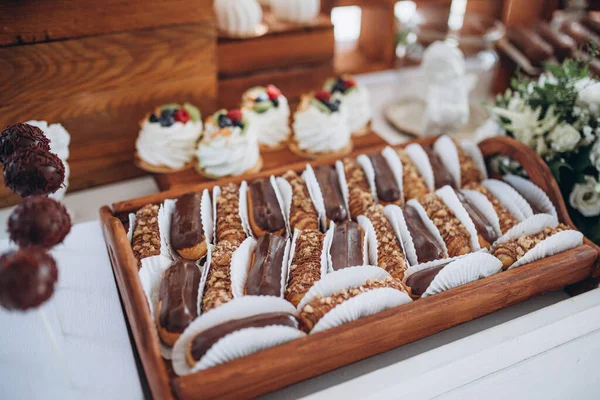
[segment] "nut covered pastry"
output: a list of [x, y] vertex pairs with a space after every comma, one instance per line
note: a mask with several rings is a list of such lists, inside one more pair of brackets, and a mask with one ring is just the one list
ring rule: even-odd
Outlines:
[[353, 158], [346, 157], [342, 160], [349, 193], [349, 205], [351, 217], [355, 219], [360, 215], [364, 214], [367, 207], [374, 203], [374, 202], [366, 175], [361, 165]]
[[204, 313], [223, 304], [233, 299], [231, 283], [231, 259], [233, 254], [238, 248], [240, 244], [227, 241], [221, 241], [217, 243], [212, 251], [209, 269], [204, 289], [202, 301], [202, 312]]
[[422, 197], [420, 202], [429, 217], [438, 229], [447, 247], [449, 257], [454, 257], [466, 254], [471, 252], [470, 240], [470, 236], [467, 230], [456, 216], [438, 195], [431, 193]]
[[221, 193], [216, 200], [216, 243], [223, 241], [229, 241], [235, 243], [240, 244], [247, 238], [243, 228], [241, 218], [239, 214], [239, 186], [233, 183], [229, 183], [221, 188]]
[[325, 235], [319, 231], [313, 230], [300, 231], [295, 242], [295, 249], [290, 267], [287, 288], [285, 294], [285, 298], [296, 307], [313, 284], [321, 278], [321, 258]]
[[133, 230], [132, 243], [132, 247], [134, 255], [138, 261], [138, 266], [141, 266], [141, 260], [148, 257], [159, 255], [161, 248], [161, 244], [158, 220], [158, 216], [159, 206], [150, 204], [143, 207], [137, 211]]
[[482, 174], [474, 160], [464, 151], [459, 143], [455, 140], [454, 140], [458, 156], [460, 169], [460, 181], [461, 187], [466, 185], [472, 182], [481, 182], [484, 178]]
[[408, 153], [403, 149], [398, 149], [397, 152], [399, 158], [402, 164], [403, 174], [402, 181], [403, 179], [403, 188], [405, 201], [412, 199], [417, 199], [429, 192], [426, 184], [423, 178], [419, 173], [417, 168], [408, 155]]
[[500, 228], [503, 234], [516, 225], [518, 221], [486, 187], [479, 183], [472, 182], [464, 186], [464, 189], [474, 190], [486, 196], [491, 203], [494, 209], [498, 216], [500, 224]]
[[295, 229], [304, 230], [318, 230], [319, 224], [317, 211], [312, 201], [305, 181], [297, 174], [293, 171], [289, 170], [282, 177], [289, 183], [292, 189], [292, 195], [289, 222], [292, 233]]

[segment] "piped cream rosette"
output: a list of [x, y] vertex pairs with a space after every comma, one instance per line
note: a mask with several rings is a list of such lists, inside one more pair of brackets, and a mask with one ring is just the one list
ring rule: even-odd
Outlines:
[[286, 97], [273, 85], [269, 85], [266, 87], [258, 87], [252, 88], [245, 92], [242, 98], [242, 107], [246, 112], [249, 122], [254, 128], [258, 135], [258, 141], [261, 146], [268, 149], [275, 149], [287, 142], [291, 133], [291, 129], [289, 124], [290, 108]]
[[193, 322], [184, 332], [174, 346], [172, 354], [172, 363], [175, 373], [180, 376], [189, 374], [237, 359], [305, 336], [303, 332], [298, 329], [298, 325], [295, 319], [296, 310], [289, 302], [273, 296], [246, 296], [236, 299], [216, 309], [211, 310]]
[[483, 156], [477, 145], [468, 141], [464, 141], [460, 142], [460, 149], [458, 149], [456, 143], [448, 135], [442, 136], [434, 143], [433, 148], [440, 158], [453, 180], [457, 188], [461, 188], [463, 179], [462, 174], [462, 170], [459, 155], [459, 151], [464, 152], [465, 155], [470, 158], [479, 174], [483, 179], [487, 179], [487, 172]]
[[504, 181], [505, 181], [524, 197], [531, 207], [536, 209], [537, 213], [544, 213], [557, 216], [557, 212], [555, 207], [546, 194], [541, 188], [529, 180], [518, 176], [509, 174], [503, 177]]
[[559, 224], [557, 218], [549, 214], [536, 214], [523, 221], [512, 228], [496, 241], [489, 252], [502, 261], [503, 269], [512, 269], [559, 253], [583, 244], [583, 234], [570, 228], [563, 224]]
[[347, 111], [347, 119], [348, 125], [352, 133], [358, 135], [364, 134], [365, 129], [372, 118], [372, 113], [369, 93], [366, 87], [359, 85], [353, 77], [349, 75], [344, 75], [337, 78], [330, 78], [325, 82], [324, 89], [329, 91], [341, 99]]
[[373, 266], [357, 266], [342, 269], [331, 273], [322, 278], [309, 290], [298, 306], [299, 317], [305, 329], [312, 333], [320, 332], [376, 313], [408, 303], [412, 301], [404, 285], [399, 281], [394, 279], [383, 269]]
[[416, 298], [420, 295], [424, 298], [492, 275], [498, 273], [502, 268], [502, 263], [495, 257], [485, 252], [478, 252], [448, 260], [441, 260], [413, 267], [408, 269], [405, 279], [405, 284], [411, 288], [412, 293]]

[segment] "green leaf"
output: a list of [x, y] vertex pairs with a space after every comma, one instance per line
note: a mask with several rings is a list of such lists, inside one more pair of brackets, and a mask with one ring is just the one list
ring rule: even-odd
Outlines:
[[[575, 172], [581, 172], [591, 165], [590, 154], [591, 150], [591, 146], [580, 149], [575, 158], [570, 164]], [[581, 183], [583, 182], [578, 182]]]
[[189, 103], [184, 103], [183, 108], [187, 111], [190, 116], [190, 117], [193, 122], [197, 122], [201, 120], [201, 114], [198, 108]]
[[555, 178], [560, 185], [561, 183], [561, 170], [564, 169], [568, 170], [573, 171], [573, 168], [567, 163], [562, 159], [556, 159], [549, 163], [549, 166]]
[[172, 103], [168, 104], [162, 105], [159, 107], [161, 111], [167, 109], [174, 109], [176, 110], [180, 108], [180, 105], [175, 103]]

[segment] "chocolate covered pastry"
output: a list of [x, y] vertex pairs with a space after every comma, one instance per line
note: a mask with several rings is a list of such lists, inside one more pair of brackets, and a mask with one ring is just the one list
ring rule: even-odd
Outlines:
[[447, 262], [444, 262], [437, 266], [430, 268], [424, 269], [420, 271], [414, 273], [408, 277], [406, 281], [406, 285], [411, 288], [411, 295], [416, 298], [418, 298], [422, 296], [424, 292], [428, 289], [434, 279], [441, 271], [447, 265], [453, 261], [448, 260]]
[[488, 189], [483, 185], [479, 183], [472, 183], [465, 185], [464, 189], [474, 190], [486, 196], [489, 201], [491, 202], [494, 209], [499, 218], [500, 228], [503, 234], [516, 225], [518, 222], [516, 219]]
[[486, 216], [479, 210], [472, 203], [461, 191], [456, 191], [455, 193], [471, 219], [477, 231], [479, 244], [483, 248], [487, 248], [499, 238], [493, 226]]
[[379, 280], [369, 280], [363, 285], [342, 290], [327, 297], [321, 297], [317, 296], [305, 305], [300, 312], [299, 318], [302, 324], [303, 329], [310, 332], [316, 324], [330, 311], [347, 300], [374, 289], [385, 288], [392, 288], [403, 292], [408, 293], [407, 289], [401, 281], [387, 277]]
[[407, 266], [404, 253], [393, 228], [384, 213], [384, 207], [379, 204], [374, 204], [366, 210], [364, 214], [372, 223], [377, 241], [377, 265], [385, 270], [395, 278], [402, 279]]
[[405, 200], [407, 201], [411, 199], [417, 199], [429, 192], [426, 183], [416, 167], [404, 149], [398, 149], [397, 153], [402, 164], [403, 174], [402, 178], [403, 180], [403, 188]]
[[364, 255], [366, 250], [364, 247], [364, 240], [365, 234], [363, 229], [356, 223], [352, 221], [347, 221], [335, 226], [334, 229], [330, 251], [333, 270], [337, 270], [348, 267], [355, 266], [359, 266], [364, 264]]
[[252, 328], [260, 328], [270, 326], [285, 326], [298, 329], [298, 322], [296, 317], [288, 313], [276, 312], [260, 314], [244, 318], [230, 320], [209, 328], [198, 334], [191, 340], [188, 351], [186, 355], [186, 361], [189, 366], [193, 368], [212, 347], [222, 338], [232, 333], [243, 329]]
[[403, 210], [403, 213], [407, 228], [410, 233], [417, 257], [418, 263], [424, 263], [444, 258], [444, 250], [442, 246], [431, 232], [427, 228], [416, 209], [408, 204]]
[[355, 219], [359, 216], [364, 214], [366, 210], [370, 205], [375, 204], [366, 175], [361, 165], [353, 158], [346, 157], [342, 160], [349, 193], [349, 209], [352, 219]]
[[50, 141], [44, 134], [40, 128], [23, 123], [13, 125], [7, 126], [0, 135], [0, 163], [4, 163], [7, 158], [19, 150], [25, 149], [31, 147], [37, 147], [43, 151], [50, 152]]
[[319, 227], [318, 213], [313, 203], [305, 181], [297, 174], [293, 171], [289, 170], [282, 177], [289, 183], [292, 189], [292, 195], [289, 219], [290, 228], [292, 232], [296, 229], [303, 230], [308, 229], [313, 230], [317, 230]]
[[216, 244], [212, 251], [209, 269], [204, 290], [202, 301], [202, 312], [204, 313], [223, 304], [233, 299], [231, 283], [231, 259], [234, 252], [238, 249], [240, 244], [226, 241], [221, 241]]
[[159, 255], [161, 250], [161, 244], [158, 220], [159, 205], [148, 204], [137, 211], [133, 229], [132, 244], [132, 248], [134, 255], [138, 261], [138, 266], [141, 266], [141, 260], [148, 257]]
[[423, 149], [427, 155], [433, 171], [434, 175], [434, 183], [435, 189], [438, 189], [447, 185], [448, 185], [456, 189], [456, 185], [454, 180], [439, 156], [433, 149], [428, 146], [422, 146]]
[[323, 196], [325, 210], [326, 216], [328, 221], [332, 221], [338, 223], [348, 219], [348, 212], [343, 198], [337, 173], [334, 168], [327, 166], [319, 166], [314, 168], [314, 172]]
[[403, 201], [401, 191], [395, 176], [390, 167], [385, 157], [380, 153], [374, 153], [368, 155], [375, 173], [375, 183], [377, 195], [379, 202], [385, 205], [390, 204], [402, 205]]
[[559, 232], [570, 230], [570, 228], [564, 224], [560, 223], [557, 227], [547, 227], [542, 231], [533, 235], [526, 235], [500, 244], [493, 250], [493, 255], [501, 261], [503, 265], [503, 270], [505, 270], [517, 261], [538, 244], [549, 237]]
[[321, 277], [321, 255], [323, 250], [324, 234], [318, 231], [310, 231], [306, 230], [299, 233], [295, 243], [295, 251], [292, 257], [289, 274], [287, 287], [284, 298], [295, 306], [297, 306], [307, 292]]
[[221, 194], [213, 201], [216, 201], [216, 243], [223, 241], [228, 241], [240, 244], [247, 238], [243, 228], [241, 218], [239, 214], [239, 186], [233, 183], [225, 184], [221, 189]]
[[447, 247], [449, 257], [453, 257], [466, 254], [471, 252], [470, 240], [470, 236], [467, 230], [456, 216], [438, 195], [432, 193], [426, 195], [421, 198], [420, 202], [429, 217], [438, 229]]
[[256, 237], [260, 237], [268, 233], [282, 235], [285, 231], [285, 220], [274, 188], [269, 179], [256, 179], [249, 184], [247, 196], [249, 225]]
[[202, 197], [202, 193], [191, 193], [181, 196], [176, 202], [171, 221], [170, 234], [171, 245], [182, 258], [189, 260], [198, 260], [205, 256], [207, 252], [207, 244], [200, 213]]
[[245, 286], [245, 295], [281, 296], [281, 290], [282, 276], [284, 269], [284, 258], [287, 241], [278, 235], [267, 234], [258, 239], [253, 254]]
[[172, 347], [181, 334], [194, 319], [198, 317], [197, 303], [199, 286], [201, 277], [201, 271], [193, 261], [177, 260], [163, 273], [160, 285], [158, 301], [158, 312], [159, 316], [157, 329], [162, 342]]

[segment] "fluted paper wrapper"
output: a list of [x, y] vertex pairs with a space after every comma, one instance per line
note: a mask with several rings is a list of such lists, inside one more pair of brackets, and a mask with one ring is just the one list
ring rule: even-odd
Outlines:
[[172, 363], [175, 373], [180, 376], [189, 374], [237, 359], [259, 351], [303, 337], [305, 334], [300, 330], [285, 326], [269, 326], [261, 328], [248, 328], [237, 331], [225, 336], [215, 343], [212, 347], [197, 363], [194, 367], [190, 368], [186, 361], [186, 354], [191, 343], [197, 334], [220, 324], [236, 319], [241, 319], [267, 313], [281, 312], [296, 315], [296, 310], [291, 304], [284, 300], [273, 296], [246, 296], [233, 300], [208, 312], [193, 322], [184, 332], [174, 346], [172, 356]]
[[135, 213], [130, 213], [128, 216], [129, 224], [127, 233], [127, 237], [130, 244], [131, 243], [133, 239], [133, 234], [136, 217]]
[[532, 205], [533, 205], [542, 212], [550, 215], [557, 216], [557, 212], [552, 202], [543, 190], [532, 182], [524, 178], [510, 174], [503, 177], [506, 182], [514, 188]]
[[212, 242], [213, 235], [214, 230], [213, 226], [214, 222], [212, 215], [212, 204], [209, 192], [206, 188], [202, 193], [200, 212], [201, 216], [201, 220], [203, 227], [206, 242], [208, 247]]
[[456, 187], [461, 187], [461, 175], [459, 157], [455, 144], [450, 137], [445, 135], [437, 139], [433, 146], [434, 151], [437, 153], [455, 183]]
[[512, 269], [559, 253], [573, 248], [583, 244], [583, 233], [573, 230], [564, 231], [558, 232], [539, 243], [518, 260], [507, 269]]
[[540, 232], [548, 227], [556, 227], [558, 224], [558, 220], [556, 217], [549, 214], [537, 214], [519, 223], [509, 230], [492, 245], [490, 252], [493, 252], [498, 244], [506, 242], [524, 236], [533, 235]]
[[365, 174], [373, 199], [378, 203], [377, 190], [375, 180], [375, 172], [374, 168], [370, 159], [367, 155], [361, 154], [356, 159], [357, 163], [361, 166]]
[[[440, 265], [449, 263], [460, 259], [468, 256], [475, 253], [470, 253], [468, 254], [462, 255], [450, 258], [445, 258], [431, 261], [412, 266], [411, 266], [406, 270], [404, 278], [404, 282], [412, 275], [417, 272], [428, 269], [436, 267]], [[478, 252], [488, 252], [485, 250], [481, 250]]]
[[450, 186], [445, 186], [436, 191], [437, 195], [442, 198], [447, 207], [452, 211], [466, 229], [470, 236], [471, 251], [476, 251], [480, 249], [477, 232], [474, 224], [467, 212], [454, 191]]
[[413, 144], [408, 145], [405, 149], [409, 157], [423, 178], [429, 190], [429, 192], [433, 192], [435, 189], [435, 183], [433, 170], [428, 157], [421, 145], [413, 143]]
[[[401, 305], [412, 301], [408, 294], [392, 288], [373, 289], [347, 300], [334, 308], [318, 321], [311, 331], [311, 334], [335, 327], [381, 311]], [[342, 290], [363, 285], [369, 280], [380, 280], [391, 276], [384, 270], [375, 266], [355, 266], [336, 271], [326, 276], [316, 283], [305, 296], [297, 308], [299, 312], [311, 301], [317, 297], [326, 297], [334, 294]]]
[[421, 204], [415, 199], [412, 199], [407, 202], [407, 204], [415, 209], [418, 213], [427, 229], [435, 238], [440, 246], [442, 247], [445, 257], [448, 257], [448, 250], [446, 245], [439, 231], [433, 222], [428, 216], [425, 210]]
[[172, 248], [170, 240], [170, 229], [172, 216], [175, 206], [175, 200], [171, 199], [167, 199], [162, 204], [159, 209], [158, 215], [159, 235], [160, 233], [161, 246], [160, 253], [166, 257], [170, 258], [172, 261], [180, 257]]
[[246, 181], [244, 181], [240, 184], [239, 193], [239, 212], [243, 228], [246, 236], [250, 237], [254, 237], [254, 234], [250, 225], [249, 219], [248, 200], [248, 185]]
[[498, 273], [502, 268], [502, 263], [496, 258], [485, 252], [477, 252], [461, 258], [447, 265], [438, 273], [422, 296], [423, 298], [475, 281]]
[[341, 192], [345, 203], [346, 209], [348, 212], [348, 216], [350, 219], [349, 196], [349, 190], [347, 182], [345, 175], [344, 166], [342, 161], [338, 160], [335, 164], [335, 167], [340, 185]]
[[[335, 271], [333, 267], [333, 263], [331, 255], [331, 251], [334, 233], [335, 227], [335, 223], [331, 222], [329, 228], [326, 233], [325, 240], [324, 238], [325, 243], [327, 259], [328, 269], [328, 273], [331, 273]], [[365, 232], [363, 243], [363, 261], [362, 265], [366, 265], [369, 263], [368, 254], [368, 240], [367, 235]]]
[[485, 195], [476, 191], [472, 190], [462, 190], [462, 194], [471, 202], [471, 204], [485, 216], [492, 226], [498, 238], [502, 235], [499, 218], [492, 204]]
[[281, 177], [276, 177], [275, 181], [281, 195], [283, 213], [286, 223], [286, 231], [290, 233], [290, 220], [292, 200], [293, 190], [289, 182]]
[[483, 179], [488, 179], [487, 169], [486, 167], [485, 160], [478, 145], [476, 143], [469, 140], [462, 140], [460, 143], [462, 150], [474, 161], [477, 166], [478, 170], [481, 172]]
[[390, 222], [396, 234], [397, 238], [401, 239], [403, 249], [410, 266], [418, 263], [416, 251], [412, 237], [407, 227], [405, 219], [401, 208], [396, 205], [387, 205], [384, 209], [384, 213]]
[[283, 198], [283, 196], [280, 190], [275, 177], [272, 174], [270, 177], [270, 182], [276, 195], [276, 196], [280, 210], [284, 218], [285, 224], [285, 233], [284, 238], [287, 239], [290, 235], [289, 219], [288, 219]]
[[212, 194], [212, 198], [213, 220], [213, 230], [212, 234], [213, 236], [212, 243], [216, 243], [217, 239], [216, 235], [217, 219], [217, 202], [218, 196], [219, 198], [221, 194], [221, 190], [220, 186], [217, 185], [213, 187]]
[[316, 178], [313, 168], [308, 163], [306, 168], [301, 177], [305, 180], [309, 194], [317, 211], [318, 217], [320, 222], [320, 226], [323, 231], [327, 229], [327, 225], [326, 220], [327, 220], [326, 213], [323, 196], [320, 186]]
[[403, 174], [403, 167], [400, 159], [397, 152], [392, 149], [392, 148], [388, 146], [382, 150], [381, 154], [386, 160], [394, 176], [396, 182], [400, 190], [400, 197], [404, 202]]
[[532, 216], [533, 214], [531, 207], [523, 197], [514, 189], [509, 185], [501, 181], [492, 179], [483, 180], [482, 184], [502, 203], [502, 205], [520, 222]]

